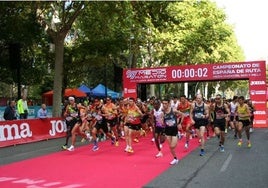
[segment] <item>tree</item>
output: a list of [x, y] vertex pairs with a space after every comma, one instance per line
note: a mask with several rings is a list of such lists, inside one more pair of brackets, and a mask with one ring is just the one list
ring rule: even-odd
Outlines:
[[[236, 41], [231, 27], [225, 23], [226, 16], [223, 11], [218, 9], [215, 4], [208, 1], [200, 1], [192, 0], [190, 1], [164, 2], [141, 2], [137, 1], [125, 2], [94, 2], [83, 11], [83, 15], [77, 21], [76, 27], [78, 35], [78, 39], [76, 51], [73, 55], [73, 64], [81, 70], [90, 70], [91, 76], [88, 76], [91, 83], [95, 83], [97, 77], [99, 82], [104, 80], [104, 75], [96, 72], [95, 70], [108, 65], [113, 62], [125, 68], [134, 67], [143, 67], [177, 65], [207, 63], [232, 61], [237, 60], [243, 60], [242, 52]], [[80, 69], [81, 65], [85, 68]], [[113, 59], [110, 61], [106, 60]]]
[[[27, 3], [21, 2], [0, 2], [0, 33], [1, 31], [0, 40], [0, 69], [1, 73], [0, 77], [2, 82], [11, 86], [12, 90], [11, 95], [8, 96], [13, 98], [13, 87], [17, 84], [18, 99], [20, 98], [21, 92], [21, 84], [26, 86], [26, 87], [34, 83], [39, 82], [42, 77], [42, 71], [34, 70], [39, 74], [28, 74], [28, 71], [33, 73], [33, 65], [35, 46], [39, 41], [43, 34], [40, 26], [36, 20], [34, 7], [34, 3], [28, 2]], [[5, 93], [9, 93], [4, 90], [0, 89]]]
[[55, 45], [55, 67], [54, 72], [53, 95], [53, 111], [52, 113], [54, 117], [59, 117], [61, 114], [62, 90], [63, 91], [62, 85], [63, 79], [63, 69], [64, 45], [65, 39], [73, 24], [75, 20], [81, 12], [85, 5], [84, 2], [65, 1], [67, 2], [42, 2], [37, 3], [37, 17], [41, 25], [47, 33], [51, 39], [53, 44]]

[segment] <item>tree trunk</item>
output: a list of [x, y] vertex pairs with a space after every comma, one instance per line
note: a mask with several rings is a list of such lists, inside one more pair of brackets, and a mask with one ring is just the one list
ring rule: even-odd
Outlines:
[[55, 68], [53, 90], [53, 108], [52, 113], [53, 117], [60, 117], [61, 115], [62, 94], [62, 89], [63, 71], [63, 66], [64, 48], [64, 37], [63, 39], [59, 38], [56, 37], [54, 41], [55, 45]]

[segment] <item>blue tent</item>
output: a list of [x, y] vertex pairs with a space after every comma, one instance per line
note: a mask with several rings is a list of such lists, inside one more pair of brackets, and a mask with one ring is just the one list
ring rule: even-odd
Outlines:
[[106, 93], [107, 90], [107, 96], [111, 96], [114, 100], [114, 98], [119, 98], [121, 96], [120, 93], [118, 93], [109, 89], [110, 88], [106, 88], [104, 85], [100, 84], [98, 85], [93, 89], [92, 89], [90, 94], [92, 95], [90, 96], [99, 97], [106, 97], [105, 93]]
[[84, 85], [81, 85], [78, 89], [83, 92], [87, 94], [90, 94], [91, 92], [90, 88], [87, 87], [87, 86], [83, 84]]

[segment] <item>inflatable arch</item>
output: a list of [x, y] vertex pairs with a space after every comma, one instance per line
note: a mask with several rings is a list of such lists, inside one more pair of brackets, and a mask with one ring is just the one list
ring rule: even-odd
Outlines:
[[267, 123], [266, 111], [267, 111], [266, 102], [267, 98], [266, 97], [267, 88], [266, 90], [266, 66], [265, 61], [253, 61], [249, 62], [234, 62], [230, 63], [210, 64], [191, 65], [179, 66], [160, 67], [150, 68], [123, 69], [123, 97], [132, 97], [137, 98], [137, 85], [140, 84], [166, 83], [177, 82], [200, 81], [207, 81], [230, 80], [249, 80], [249, 86], [250, 98], [256, 107], [256, 111], [254, 113], [255, 120], [254, 123], [254, 127], [268, 127], [266, 123]]

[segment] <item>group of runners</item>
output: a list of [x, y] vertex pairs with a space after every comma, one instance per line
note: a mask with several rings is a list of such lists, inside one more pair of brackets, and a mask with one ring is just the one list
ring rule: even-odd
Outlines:
[[[144, 102], [139, 99], [129, 98], [123, 98], [114, 102], [110, 96], [103, 99], [96, 98], [91, 102], [76, 103], [74, 97], [69, 97], [68, 102], [63, 111], [63, 116], [67, 126], [66, 143], [61, 147], [69, 151], [74, 151], [77, 134], [83, 137], [81, 141], [88, 140], [93, 143], [93, 151], [99, 150], [98, 142], [104, 137], [111, 140], [111, 144], [118, 146], [120, 141], [124, 140], [126, 147], [124, 151], [130, 153], [134, 153], [133, 142], [139, 142], [140, 137], [145, 136], [147, 133], [152, 132], [153, 138], [157, 151], [156, 157], [163, 157], [162, 146], [165, 141], [167, 141], [172, 157], [171, 165], [177, 164], [179, 160], [176, 153], [176, 147], [181, 135], [185, 135], [185, 149], [189, 148], [190, 141], [191, 137], [198, 137], [200, 144], [200, 156], [205, 155], [205, 140], [209, 138], [211, 133], [219, 138], [219, 151], [224, 152], [225, 135], [228, 129], [232, 129], [234, 133], [234, 137], [239, 139], [238, 146], [241, 146], [243, 142], [242, 137], [243, 130], [245, 130], [247, 141], [247, 147], [251, 148], [250, 135], [250, 128], [252, 128], [254, 115], [254, 106], [250, 100], [246, 101], [243, 96], [234, 96], [232, 101], [228, 101], [218, 94], [214, 99], [207, 101], [204, 100], [201, 94], [197, 94], [193, 101], [188, 100], [186, 96], [184, 95], [170, 99], [166, 98], [161, 100], [153, 97]], [[69, 138], [71, 138], [71, 145], [68, 147]]]

